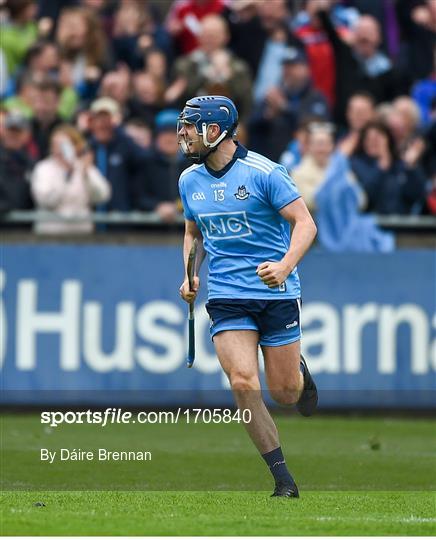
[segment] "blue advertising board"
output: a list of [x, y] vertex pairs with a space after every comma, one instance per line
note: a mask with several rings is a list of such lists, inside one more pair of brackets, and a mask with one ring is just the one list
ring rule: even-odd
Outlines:
[[[8, 245], [3, 247], [0, 274], [1, 301], [0, 306], [0, 362], [4, 403], [33, 403], [52, 392], [58, 402], [66, 401], [67, 396], [99, 396], [118, 391], [128, 395], [133, 404], [173, 404], [177, 391], [206, 405], [229, 388], [209, 339], [209, 321], [204, 307], [206, 276], [202, 275], [203, 286], [196, 311], [197, 355], [193, 370], [185, 367], [187, 322], [186, 309], [178, 294], [183, 269], [180, 248], [158, 246], [54, 245]], [[364, 406], [435, 407], [436, 385], [436, 255], [431, 250], [402, 250], [389, 254], [330, 254], [313, 250], [299, 267], [303, 290], [303, 348], [321, 390], [321, 406]]]

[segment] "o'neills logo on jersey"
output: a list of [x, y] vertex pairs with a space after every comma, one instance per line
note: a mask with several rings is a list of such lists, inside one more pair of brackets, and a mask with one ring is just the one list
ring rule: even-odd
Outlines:
[[250, 195], [245, 186], [246, 185], [243, 185], [238, 187], [238, 191], [235, 194], [236, 199], [241, 200], [247, 200]]
[[195, 200], [206, 200], [206, 197], [204, 193], [202, 192], [194, 192], [192, 195], [192, 199]]
[[227, 187], [227, 183], [223, 181], [222, 181], [218, 183], [213, 183], [211, 184], [211, 188], [225, 188]]

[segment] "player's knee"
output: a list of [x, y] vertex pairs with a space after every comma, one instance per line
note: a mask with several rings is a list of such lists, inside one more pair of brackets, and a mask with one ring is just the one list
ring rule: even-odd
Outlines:
[[285, 406], [290, 406], [296, 404], [300, 396], [300, 389], [297, 384], [286, 384], [284, 385], [280, 385], [280, 387], [272, 388], [270, 390], [270, 394], [273, 399], [279, 404]]
[[246, 392], [258, 390], [260, 389], [260, 385], [259, 380], [257, 375], [252, 374], [239, 371], [235, 371], [230, 374], [230, 383], [233, 391], [238, 392]]

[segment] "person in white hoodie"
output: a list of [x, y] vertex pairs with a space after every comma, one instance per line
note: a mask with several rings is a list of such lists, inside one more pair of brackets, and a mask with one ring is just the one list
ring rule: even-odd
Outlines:
[[62, 125], [55, 129], [50, 139], [50, 155], [36, 165], [32, 175], [31, 186], [32, 193], [37, 209], [52, 211], [64, 217], [83, 218], [76, 222], [68, 222], [56, 220], [43, 220], [35, 222], [34, 231], [43, 234], [70, 234], [91, 233], [94, 229], [92, 221], [87, 218], [91, 212], [94, 205], [109, 201], [111, 194], [111, 187], [108, 181], [93, 164], [93, 156], [81, 134], [73, 127], [69, 125]]

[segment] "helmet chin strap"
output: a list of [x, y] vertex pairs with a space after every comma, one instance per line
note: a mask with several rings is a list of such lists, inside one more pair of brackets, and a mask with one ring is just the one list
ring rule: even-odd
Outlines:
[[209, 142], [207, 138], [207, 124], [202, 122], [202, 129], [201, 138], [203, 143], [205, 147], [209, 149], [205, 154], [201, 155], [195, 156], [189, 153], [189, 146], [187, 142], [181, 138], [180, 145], [184, 154], [195, 163], [199, 164], [204, 163], [209, 156], [218, 149], [219, 144], [224, 140], [227, 135], [228, 130], [223, 131], [223, 133], [213, 142]]
[[204, 121], [202, 124], [202, 138], [204, 146], [208, 148], [213, 148], [217, 147], [220, 142], [225, 138], [228, 132], [228, 130], [224, 130], [222, 134], [213, 142], [212, 143], [208, 141], [207, 136], [207, 125]]

